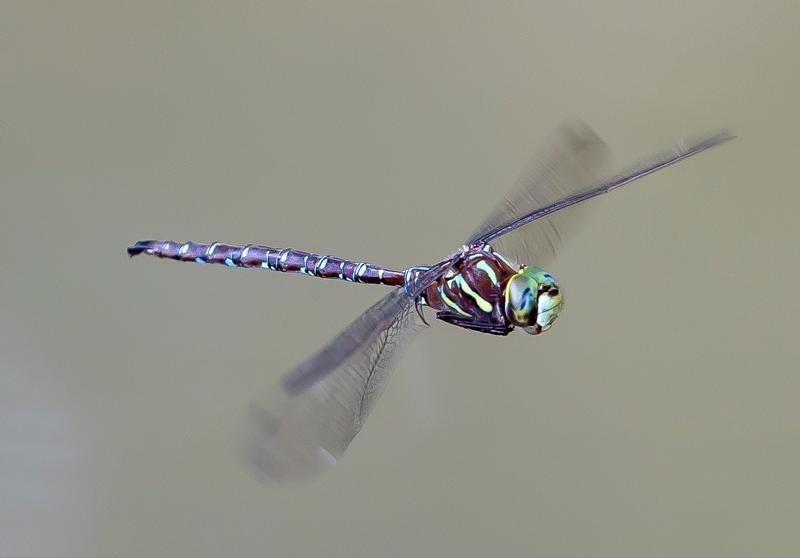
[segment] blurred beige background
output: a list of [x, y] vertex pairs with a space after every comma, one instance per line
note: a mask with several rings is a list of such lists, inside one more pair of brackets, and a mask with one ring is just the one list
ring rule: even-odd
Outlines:
[[[393, 2], [6, 2], [0, 20], [0, 555], [4, 557], [419, 556], [699, 557], [788, 556], [800, 553], [800, 401], [798, 259], [798, 4], [789, 2]], [[568, 309], [551, 334], [498, 339], [436, 324], [412, 345], [366, 427], [334, 471], [310, 485], [265, 487], [243, 470], [232, 449], [234, 428], [245, 403], [379, 297], [382, 289], [292, 276], [126, 258], [125, 246], [139, 238], [266, 243], [400, 266], [426, 263], [454, 249], [512, 182], [532, 151], [559, 121], [574, 116], [584, 118], [610, 143], [618, 165], [626, 165], [685, 136], [729, 125], [740, 139], [598, 201], [594, 217], [551, 270], [564, 285]]]

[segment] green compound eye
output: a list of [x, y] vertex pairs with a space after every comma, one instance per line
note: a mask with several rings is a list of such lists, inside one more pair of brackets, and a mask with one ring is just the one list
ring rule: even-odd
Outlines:
[[512, 324], [522, 327], [530, 334], [538, 334], [549, 329], [557, 318], [562, 307], [562, 295], [554, 277], [540, 268], [532, 267], [525, 267], [509, 279], [505, 289], [505, 304], [504, 309], [506, 317]]
[[515, 325], [525, 327], [529, 325], [530, 317], [535, 316], [536, 310], [536, 296], [538, 289], [538, 285], [533, 279], [526, 275], [524, 270], [510, 278], [505, 290], [505, 313], [508, 320]]

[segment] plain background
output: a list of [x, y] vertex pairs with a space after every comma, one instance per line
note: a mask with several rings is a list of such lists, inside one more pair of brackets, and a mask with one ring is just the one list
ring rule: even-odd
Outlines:
[[[800, 553], [800, 367], [798, 363], [798, 193], [799, 5], [795, 2], [279, 2], [5, 2], [0, 19], [0, 555], [4, 557], [418, 556], [701, 557], [788, 556]], [[334, 471], [307, 486], [263, 486], [241, 467], [231, 445], [244, 404], [379, 297], [383, 289], [301, 277], [126, 258], [125, 246], [140, 238], [261, 243], [329, 253], [396, 267], [427, 263], [453, 250], [503, 193], [549, 130], [566, 117], [583, 117], [610, 145], [621, 167], [687, 136], [728, 125], [740, 139], [594, 202], [594, 216], [550, 269], [562, 282], [568, 307], [553, 331], [536, 339], [520, 334], [502, 340], [435, 323], [407, 352], [372, 418]]]

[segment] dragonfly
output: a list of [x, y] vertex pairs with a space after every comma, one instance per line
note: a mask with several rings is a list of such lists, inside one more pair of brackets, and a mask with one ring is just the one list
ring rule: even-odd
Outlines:
[[252, 244], [244, 245], [148, 240], [138, 241], [126, 250], [131, 257], [144, 254], [186, 262], [268, 270], [391, 287], [391, 291], [342, 330], [329, 343], [285, 374], [274, 388], [248, 406], [243, 424], [240, 448], [247, 464], [267, 480], [307, 479], [331, 468], [343, 455], [366, 420], [387, 383], [399, 355], [412, 337], [428, 324], [424, 313], [433, 311], [437, 320], [476, 332], [505, 336], [518, 328], [534, 336], [550, 330], [564, 308], [564, 295], [555, 277], [540, 267], [551, 262], [581, 221], [578, 205], [735, 138], [727, 129], [676, 143], [671, 147], [620, 172], [602, 177], [610, 155], [605, 142], [586, 124], [575, 119], [557, 127], [504, 198], [454, 252], [434, 264], [395, 270], [368, 263], [293, 249]]

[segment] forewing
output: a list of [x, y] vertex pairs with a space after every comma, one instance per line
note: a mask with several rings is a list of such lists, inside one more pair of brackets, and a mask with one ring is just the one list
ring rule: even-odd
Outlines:
[[333, 466], [359, 431], [386, 384], [396, 357], [403, 346], [419, 328], [418, 317], [413, 307], [413, 300], [401, 289], [396, 289], [361, 315], [322, 349], [287, 374], [279, 385], [263, 398], [252, 402], [246, 414], [241, 447], [245, 460], [266, 478], [274, 480], [301, 479], [316, 475]]
[[[530, 161], [501, 204], [496, 207], [467, 240], [466, 244], [471, 245], [482, 242], [489, 237], [491, 232], [506, 227], [527, 215], [558, 200], [566, 197], [594, 182], [608, 164], [610, 158], [607, 146], [586, 124], [578, 120], [564, 122], [550, 136], [543, 147]], [[513, 235], [497, 240], [494, 244], [499, 251], [521, 262], [539, 265], [545, 265], [552, 259], [566, 237], [575, 233], [578, 224], [582, 219], [575, 210], [547, 216]]]
[[[475, 237], [474, 243], [490, 242], [496, 245], [503, 240], [505, 235], [528, 234], [527, 229], [537, 229], [543, 223], [551, 222], [554, 218], [560, 216], [565, 210], [582, 202], [621, 187], [634, 181], [734, 138], [730, 132], [724, 130], [694, 139], [679, 142], [669, 149], [649, 159], [643, 161], [612, 177], [589, 186], [572, 188], [567, 194], [560, 198], [536, 208], [521, 216]], [[527, 225], [525, 232], [517, 230]]]

